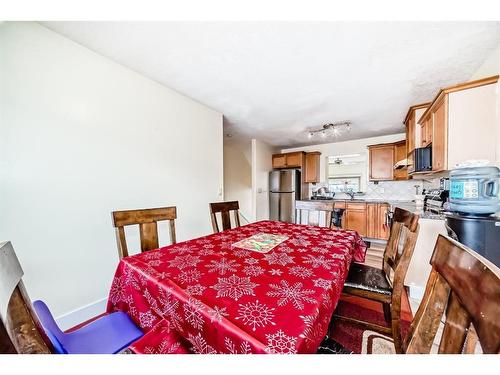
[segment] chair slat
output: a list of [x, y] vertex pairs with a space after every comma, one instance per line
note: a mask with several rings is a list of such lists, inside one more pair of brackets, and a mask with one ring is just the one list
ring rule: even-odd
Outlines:
[[149, 223], [143, 223], [139, 224], [140, 232], [141, 247], [141, 251], [147, 251], [159, 248], [157, 224], [156, 222], [151, 222]]
[[461, 305], [455, 293], [452, 290], [446, 311], [446, 322], [441, 339], [439, 349], [439, 353], [460, 353], [464, 345], [468, 328], [471, 324], [471, 320], [465, 309]]
[[[295, 206], [295, 223], [302, 224], [305, 218], [307, 225], [313, 225], [318, 226], [331, 227], [331, 223], [332, 215], [334, 207], [334, 202], [328, 201], [296, 201]], [[323, 212], [325, 217], [323, 226], [321, 220], [321, 213]]]

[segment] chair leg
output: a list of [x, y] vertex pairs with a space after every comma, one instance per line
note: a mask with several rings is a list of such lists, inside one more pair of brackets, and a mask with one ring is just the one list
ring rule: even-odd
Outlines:
[[384, 318], [386, 322], [390, 325], [392, 324], [391, 309], [390, 303], [383, 303]]

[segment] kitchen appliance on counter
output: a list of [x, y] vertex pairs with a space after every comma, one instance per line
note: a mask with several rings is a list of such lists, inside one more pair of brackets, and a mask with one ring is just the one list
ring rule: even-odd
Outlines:
[[407, 161], [408, 167], [407, 166], [408, 173], [423, 172], [428, 171], [432, 171], [432, 148], [430, 146], [423, 148], [416, 148], [409, 153]]
[[301, 192], [301, 177], [300, 170], [294, 169], [287, 169], [285, 170], [275, 170], [270, 172], [269, 180], [270, 188], [270, 220], [280, 221], [294, 223], [295, 221], [295, 201], [300, 200]]
[[440, 188], [438, 189], [430, 189], [425, 192], [424, 197], [424, 210], [432, 213], [439, 214], [444, 213], [445, 209], [445, 203], [447, 202], [449, 195], [449, 190], [445, 190]]
[[500, 212], [500, 169], [494, 166], [476, 166], [474, 167], [456, 168], [450, 172], [450, 201], [449, 208], [450, 212], [446, 213], [446, 225], [449, 235], [500, 267], [500, 217], [494, 214]]

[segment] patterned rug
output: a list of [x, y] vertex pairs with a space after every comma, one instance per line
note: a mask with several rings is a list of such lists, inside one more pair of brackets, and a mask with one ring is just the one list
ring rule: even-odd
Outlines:
[[[337, 320], [335, 320], [330, 331], [329, 336], [349, 351], [351, 351], [355, 354], [390, 354], [395, 352], [391, 337], [369, 330], [365, 329], [359, 325]], [[382, 305], [379, 303], [355, 297], [347, 296], [342, 296], [336, 311], [337, 315], [352, 317], [361, 320], [366, 320], [376, 324], [388, 326], [385, 322]], [[405, 297], [402, 306], [402, 328], [403, 338], [407, 331], [412, 320], [412, 316], [408, 301]]]

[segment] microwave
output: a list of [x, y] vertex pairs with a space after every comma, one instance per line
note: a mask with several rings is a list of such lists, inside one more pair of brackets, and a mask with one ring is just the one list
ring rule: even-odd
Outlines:
[[423, 172], [428, 171], [432, 171], [432, 150], [430, 146], [423, 148], [415, 148], [408, 156], [408, 173]]

